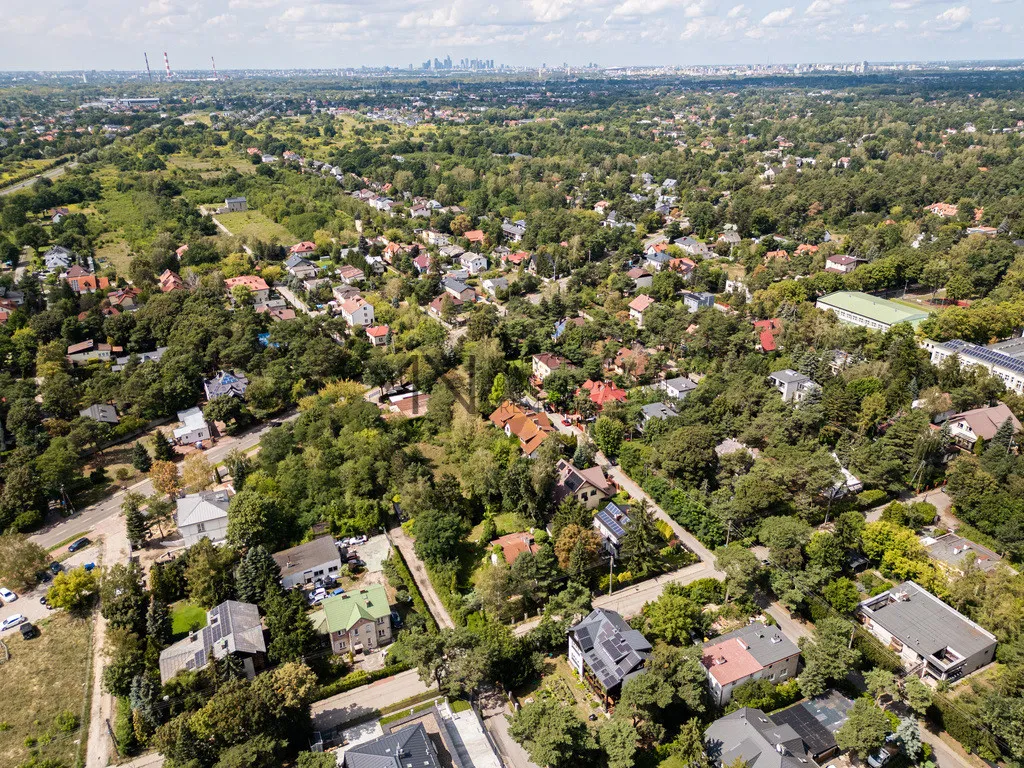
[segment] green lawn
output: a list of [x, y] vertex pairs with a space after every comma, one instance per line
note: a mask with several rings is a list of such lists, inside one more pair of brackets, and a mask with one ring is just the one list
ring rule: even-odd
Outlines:
[[286, 244], [297, 242], [297, 238], [281, 225], [275, 223], [258, 211], [250, 210], [249, 211], [219, 214], [215, 217], [234, 235], [244, 235], [267, 242]]
[[17, 631], [4, 633], [3, 639], [10, 651], [10, 660], [0, 666], [0, 689], [3, 693], [3, 705], [0, 709], [0, 765], [15, 766], [29, 760], [31, 749], [38, 750], [40, 764], [77, 765], [79, 756], [84, 759], [86, 700], [90, 662], [90, 641], [93, 623], [91, 619], [75, 619], [61, 611], [50, 619], [38, 623], [40, 635], [26, 642]]
[[128, 243], [123, 240], [116, 240], [102, 245], [96, 249], [96, 257], [101, 267], [110, 266], [116, 270], [119, 276], [127, 276], [131, 258], [130, 249]]
[[180, 601], [170, 606], [172, 622], [172, 630], [175, 640], [185, 636], [192, 630], [206, 626], [206, 611], [200, 607], [187, 601]]

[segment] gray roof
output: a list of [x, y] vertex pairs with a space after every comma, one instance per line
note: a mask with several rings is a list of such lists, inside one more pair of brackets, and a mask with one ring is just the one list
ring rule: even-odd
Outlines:
[[713, 722], [704, 734], [709, 753], [718, 765], [726, 766], [741, 758], [749, 768], [816, 768], [801, 738], [789, 724], [776, 724], [763, 711], [744, 707]]
[[420, 722], [395, 732], [387, 734], [376, 739], [353, 746], [345, 751], [343, 761], [344, 768], [405, 768], [410, 765], [419, 768], [442, 768], [442, 764], [424, 726]]
[[640, 672], [653, 647], [640, 632], [629, 627], [617, 612], [601, 609], [596, 609], [578, 624], [569, 629], [570, 634], [580, 646], [586, 664], [606, 691], [611, 691]]
[[665, 387], [670, 387], [678, 391], [687, 392], [697, 389], [697, 385], [686, 376], [681, 376], [675, 378], [666, 380], [663, 382]]
[[677, 416], [678, 414], [675, 410], [665, 403], [659, 402], [645, 405], [641, 408], [645, 421], [654, 418], [663, 420]]
[[313, 567], [336, 561], [340, 563], [340, 557], [337, 545], [331, 536], [323, 536], [309, 542], [272, 554], [273, 558], [281, 570], [282, 576], [286, 576], [297, 573], [301, 573]]
[[996, 644], [996, 637], [912, 581], [907, 581], [879, 595], [862, 602], [858, 610], [922, 657], [931, 656], [948, 648], [965, 657], [969, 657]]
[[780, 383], [793, 383], [810, 382], [810, 377], [791, 369], [786, 369], [770, 373], [769, 375], [770, 378]]
[[206, 522], [226, 518], [229, 504], [229, 498], [227, 492], [223, 490], [217, 491], [207, 491], [195, 494], [190, 494], [176, 500], [177, 507], [176, 518], [178, 527]]
[[118, 423], [119, 419], [116, 409], [113, 405], [105, 404], [93, 404], [87, 408], [79, 411], [80, 416], [90, 418], [96, 421], [101, 422], [114, 424]]
[[300, 266], [314, 266], [310, 261], [297, 254], [292, 254], [284, 263], [285, 269], [293, 269]]
[[746, 647], [747, 651], [763, 668], [788, 658], [800, 652], [798, 647], [776, 627], [755, 622], [742, 628], [715, 638], [704, 643], [703, 648], [719, 645], [733, 639], [741, 640]]
[[158, 347], [155, 351], [149, 352], [133, 353], [129, 355], [116, 358], [116, 365], [112, 367], [113, 372], [119, 371], [123, 366], [127, 365], [133, 355], [137, 358], [139, 364], [147, 362], [159, 362], [169, 347]]
[[257, 605], [228, 600], [207, 612], [207, 625], [198, 631], [164, 649], [160, 654], [159, 664], [162, 682], [166, 682], [183, 669], [202, 669], [213, 658], [223, 658], [233, 653], [255, 654], [267, 652]]
[[987, 548], [954, 533], [948, 533], [935, 539], [930, 543], [925, 543], [925, 549], [930, 557], [955, 567], [962, 568], [969, 556], [973, 556], [976, 567], [983, 571], [993, 570], [1002, 559], [998, 554]]
[[464, 283], [458, 280], [451, 278], [444, 278], [442, 281], [442, 286], [445, 290], [449, 290], [461, 293], [468, 289], [468, 286]]
[[217, 376], [204, 382], [204, 388], [208, 400], [223, 395], [242, 397], [245, 393], [249, 382], [245, 375], [235, 372], [229, 372], [221, 371]]

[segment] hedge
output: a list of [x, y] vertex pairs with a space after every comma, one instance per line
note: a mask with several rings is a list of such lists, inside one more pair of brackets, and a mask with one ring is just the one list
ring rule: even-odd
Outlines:
[[410, 665], [402, 663], [388, 665], [378, 670], [370, 672], [363, 670], [357, 670], [334, 682], [320, 687], [317, 692], [316, 698], [319, 700], [346, 692], [411, 669]]
[[865, 511], [875, 507], [883, 503], [888, 499], [888, 495], [886, 491], [879, 489], [872, 489], [863, 491], [857, 495], [857, 502], [860, 509]]
[[401, 553], [397, 547], [392, 547], [391, 557], [394, 561], [395, 569], [401, 580], [405, 583], [412, 598], [415, 609], [424, 617], [428, 631], [433, 633], [438, 631], [438, 624], [430, 612], [412, 574]]
[[1000, 759], [1000, 750], [994, 737], [989, 731], [978, 727], [978, 718], [976, 710], [971, 712], [972, 717], [964, 713], [964, 709], [971, 709], [970, 705], [962, 701], [953, 702], [942, 694], [936, 693], [929, 711], [930, 716], [969, 752], [974, 753], [986, 761], [992, 761]]

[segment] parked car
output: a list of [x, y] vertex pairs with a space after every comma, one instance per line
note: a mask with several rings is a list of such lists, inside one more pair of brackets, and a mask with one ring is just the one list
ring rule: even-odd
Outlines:
[[42, 597], [41, 595], [39, 602], [45, 607], [49, 608], [51, 606], [50, 605], [48, 601], [47, 595], [43, 595]]
[[25, 622], [20, 625], [20, 631], [23, 639], [28, 640], [37, 636], [39, 632], [36, 626], [29, 622]]
[[334, 596], [340, 595], [345, 593], [345, 589], [340, 587], [336, 589], [334, 589], [331, 593], [331, 595]]
[[68, 546], [68, 551], [73, 553], [78, 551], [89, 545], [91, 542], [88, 537], [81, 537]]
[[404, 623], [401, 616], [397, 610], [391, 610], [391, 618], [392, 626], [397, 629], [401, 629]]
[[83, 567], [87, 572], [92, 570], [96, 567], [94, 562], [90, 562], [85, 564], [84, 565]]
[[17, 600], [17, 595], [13, 592], [5, 588], [0, 587], [0, 599], [2, 599], [5, 604], [11, 603]]
[[56, 575], [62, 571], [63, 567], [61, 563], [57, 561], [52, 561], [48, 567], [50, 572], [54, 575]]
[[317, 589], [311, 593], [310, 598], [310, 604], [317, 604], [323, 601], [327, 596], [326, 590], [321, 588], [322, 589]]
[[562, 425], [566, 427], [570, 427], [572, 425], [571, 424], [570, 420], [563, 418], [561, 421]]
[[14, 627], [26, 621], [26, 618], [20, 614], [13, 614], [0, 622], [0, 631], [4, 631]]

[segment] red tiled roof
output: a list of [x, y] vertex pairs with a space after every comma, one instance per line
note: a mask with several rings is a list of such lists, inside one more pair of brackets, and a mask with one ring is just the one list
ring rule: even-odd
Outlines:
[[655, 303], [655, 300], [646, 294], [642, 294], [638, 296], [628, 305], [631, 310], [638, 312], [643, 312]]
[[533, 536], [528, 533], [522, 532], [505, 535], [489, 543], [491, 547], [499, 546], [506, 561], [509, 565], [513, 564], [518, 557], [526, 552], [530, 552], [535, 554], [538, 550], [538, 546], [535, 544]]
[[366, 335], [377, 338], [386, 337], [390, 330], [388, 325], [380, 325], [376, 326], [371, 326], [366, 329]]
[[730, 638], [724, 642], [704, 648], [702, 662], [718, 683], [723, 686], [730, 684], [747, 677], [761, 670], [762, 666], [749, 652], [746, 645], [738, 638]]
[[582, 388], [590, 393], [591, 400], [596, 404], [600, 406], [613, 401], [624, 402], [627, 398], [627, 393], [623, 390], [617, 387], [614, 383], [608, 382], [588, 380], [582, 384]]

